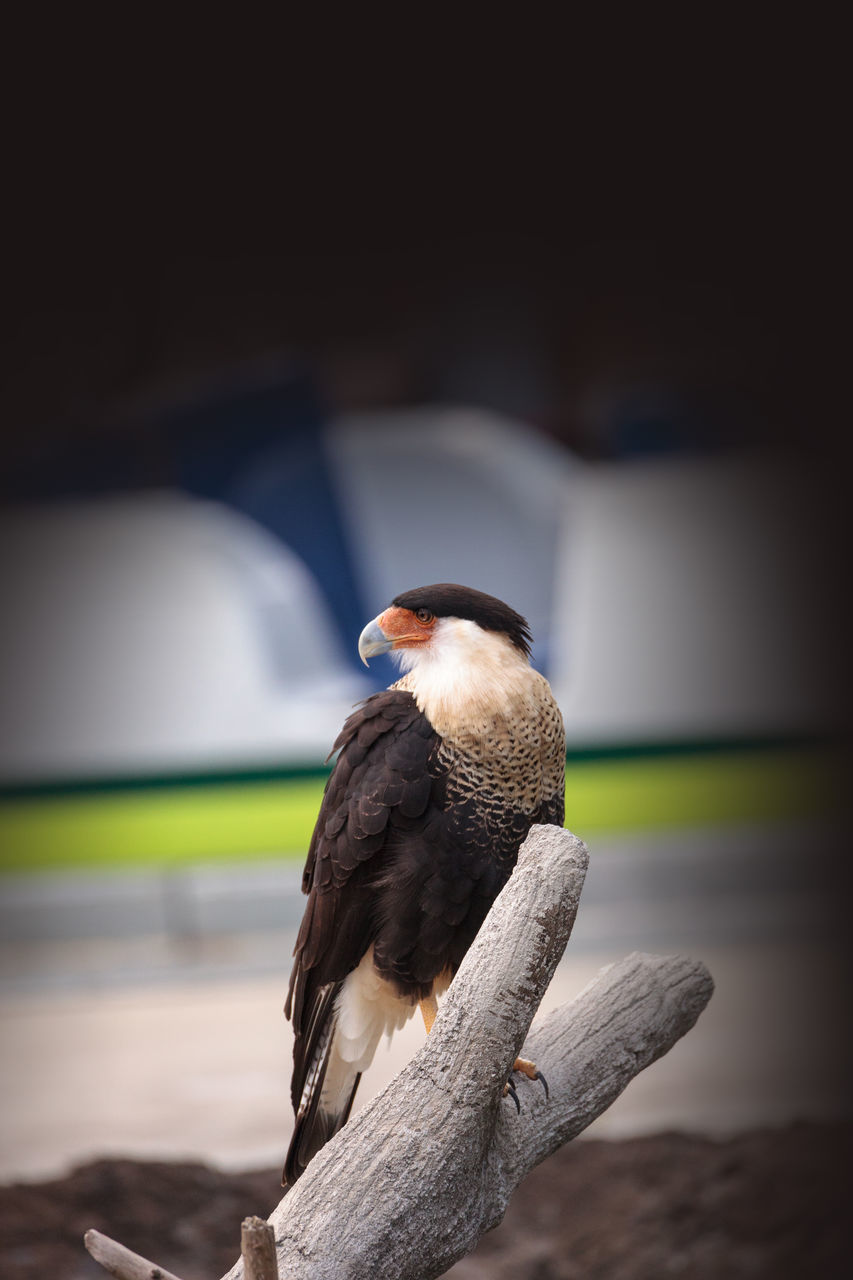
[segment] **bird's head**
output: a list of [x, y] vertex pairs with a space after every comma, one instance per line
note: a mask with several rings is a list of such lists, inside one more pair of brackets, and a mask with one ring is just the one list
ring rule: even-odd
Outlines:
[[359, 654], [365, 664], [369, 658], [384, 653], [391, 653], [407, 671], [424, 662], [463, 660], [475, 648], [481, 651], [491, 643], [500, 644], [526, 663], [529, 659], [532, 638], [526, 620], [508, 605], [496, 598], [474, 589], [455, 584], [441, 583], [411, 590], [397, 596], [390, 605], [364, 628], [358, 642]]

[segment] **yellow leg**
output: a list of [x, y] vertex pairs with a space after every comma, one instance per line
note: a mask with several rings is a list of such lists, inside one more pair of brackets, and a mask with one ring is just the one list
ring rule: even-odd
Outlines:
[[431, 994], [430, 996], [420, 1000], [419, 1003], [427, 1034], [431, 1031], [437, 1013], [438, 1005], [435, 996]]
[[[545, 1078], [533, 1062], [519, 1057], [514, 1063], [510, 1073], [519, 1072], [525, 1075], [528, 1079], [540, 1082], [545, 1090], [546, 1099], [549, 1095], [549, 1088]], [[511, 1095], [519, 1112], [521, 1108], [517, 1094], [510, 1079], [503, 1089], [503, 1096]]]
[[535, 1064], [528, 1060], [518, 1057], [515, 1062], [511, 1071], [518, 1071], [522, 1073], [532, 1080], [539, 1079], [539, 1073]]

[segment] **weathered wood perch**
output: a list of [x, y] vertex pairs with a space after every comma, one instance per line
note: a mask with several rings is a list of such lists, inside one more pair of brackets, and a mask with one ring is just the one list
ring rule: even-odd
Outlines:
[[109, 1237], [91, 1228], [84, 1234], [84, 1243], [91, 1256], [118, 1280], [179, 1280], [172, 1273], [145, 1259]]
[[241, 1231], [241, 1255], [245, 1272], [245, 1280], [278, 1280], [278, 1274], [274, 1232], [272, 1225], [256, 1216], [243, 1220]]
[[[606, 969], [572, 1002], [544, 1017], [525, 1043], [524, 1055], [540, 1065], [550, 1084], [550, 1100], [538, 1083], [520, 1080], [521, 1115], [501, 1090], [571, 933], [588, 862], [586, 847], [567, 830], [535, 826], [521, 849], [517, 868], [494, 905], [444, 999], [431, 1034], [410, 1064], [326, 1145], [268, 1220], [274, 1226], [280, 1276], [289, 1280], [368, 1280], [382, 1275], [400, 1280], [426, 1280], [440, 1275], [475, 1246], [480, 1236], [501, 1221], [514, 1188], [537, 1163], [585, 1128], [612, 1103], [637, 1073], [663, 1054], [693, 1025], [714, 989], [704, 965], [683, 957], [632, 956]], [[248, 1280], [241, 1261], [223, 1280]]]

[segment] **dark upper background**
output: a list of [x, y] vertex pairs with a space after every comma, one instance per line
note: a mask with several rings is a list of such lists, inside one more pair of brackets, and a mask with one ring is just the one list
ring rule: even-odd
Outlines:
[[[215, 494], [211, 476], [187, 478], [172, 411], [201, 397], [208, 405], [277, 372], [290, 381], [300, 432], [342, 410], [459, 402], [492, 408], [537, 427], [588, 460], [770, 446], [821, 466], [826, 497], [822, 528], [802, 530], [830, 611], [840, 611], [841, 542], [848, 444], [844, 406], [832, 390], [839, 361], [829, 300], [838, 265], [831, 145], [761, 32], [759, 61], [738, 32], [738, 76], [713, 56], [702, 75], [685, 43], [664, 84], [640, 58], [602, 63], [588, 97], [578, 81], [579, 47], [548, 104], [485, 57], [470, 76], [471, 109], [455, 115], [433, 73], [415, 119], [392, 88], [379, 92], [365, 119], [366, 75], [354, 59], [357, 92], [346, 93], [326, 62], [308, 66], [314, 94], [253, 111], [252, 81], [265, 77], [259, 64], [179, 66], [182, 107], [172, 115], [152, 68], [124, 94], [120, 58], [106, 62], [106, 90], [57, 49], [11, 117], [15, 165], [7, 164], [4, 374], [0, 386], [0, 502], [176, 485]], [[228, 466], [228, 448], [197, 448], [191, 457]], [[269, 82], [280, 92], [293, 71], [292, 57]], [[835, 628], [828, 612], [814, 623], [828, 643]], [[389, 68], [399, 87], [410, 65], [399, 57]], [[206, 69], [215, 91], [194, 84]]]
[[294, 362], [310, 369], [327, 410], [451, 400], [488, 405], [536, 424], [589, 459], [660, 449], [714, 449], [745, 444], [782, 444], [809, 450], [843, 441], [824, 407], [832, 365], [818, 337], [821, 278], [810, 258], [811, 238], [792, 244], [785, 229], [744, 214], [741, 223], [706, 216], [685, 225], [608, 235], [567, 225], [502, 231], [490, 225], [431, 231], [427, 221], [406, 228], [382, 223], [361, 237], [351, 228], [301, 227], [274, 240], [240, 234], [207, 248], [156, 245], [147, 238], [144, 220], [130, 222], [118, 241], [115, 226], [65, 224], [59, 207], [56, 222], [14, 244], [5, 301], [9, 329], [0, 407], [5, 433], [4, 497], [23, 496], [55, 450], [112, 448], [120, 439], [128, 474], [118, 482], [170, 483], [169, 455], [144, 423], [151, 400], [178, 396], [194, 384], [272, 362]]
[[122, 483], [171, 483], [174, 467], [144, 405], [245, 365], [286, 360], [307, 368], [328, 410], [458, 400], [501, 408], [541, 427], [589, 459], [671, 447], [701, 449], [773, 442], [813, 453], [846, 443], [839, 401], [828, 391], [841, 351], [830, 303], [841, 259], [840, 175], [834, 125], [839, 113], [830, 32], [809, 32], [798, 18], [702, 22], [623, 14], [599, 36], [580, 9], [567, 32], [532, 22], [424, 25], [413, 40], [392, 26], [337, 19], [318, 39], [290, 14], [286, 31], [246, 29], [210, 14], [203, 25], [81, 21], [58, 14], [32, 32], [11, 29], [4, 153], [4, 368], [0, 397], [6, 499], [33, 490], [35, 474], [65, 449], [124, 451]]

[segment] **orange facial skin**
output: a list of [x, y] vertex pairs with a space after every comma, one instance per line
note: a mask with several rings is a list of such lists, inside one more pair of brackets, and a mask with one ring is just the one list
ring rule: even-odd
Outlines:
[[[429, 643], [435, 624], [436, 618], [430, 614], [420, 619], [414, 611], [400, 607], [392, 606], [385, 610], [377, 619], [377, 624], [386, 637], [393, 641], [392, 648], [415, 647]], [[419, 609], [418, 613], [426, 615], [427, 611]]]

